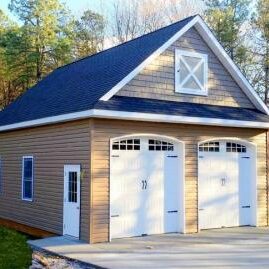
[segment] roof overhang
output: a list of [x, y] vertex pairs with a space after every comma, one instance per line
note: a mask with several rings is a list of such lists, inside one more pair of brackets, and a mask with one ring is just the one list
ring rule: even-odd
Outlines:
[[195, 125], [218, 126], [240, 128], [248, 128], [265, 129], [269, 129], [269, 122], [244, 121], [214, 118], [194, 117], [171, 115], [151, 113], [132, 112], [118, 111], [112, 110], [93, 109], [89, 110], [50, 117], [34, 120], [17, 123], [3, 126], [0, 126], [0, 132], [2, 132], [26, 128], [58, 123], [90, 118], [100, 118], [105, 119], [126, 120], [139, 121], [156, 122], [169, 123], [188, 124]]
[[153, 53], [139, 65], [130, 73], [117, 84], [113, 88], [100, 98], [101, 101], [107, 101], [121, 89], [125, 85], [147, 66], [151, 62], [162, 53], [185, 33], [192, 27], [195, 27], [204, 40], [228, 71], [256, 108], [269, 116], [269, 110], [250, 84], [230, 57], [216, 38], [207, 25], [200, 16], [195, 16], [192, 20], [181, 29], [173, 36]]

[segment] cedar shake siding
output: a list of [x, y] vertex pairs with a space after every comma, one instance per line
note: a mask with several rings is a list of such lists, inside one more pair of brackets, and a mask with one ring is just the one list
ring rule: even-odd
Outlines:
[[139, 134], [143, 133], [164, 135], [173, 137], [185, 142], [185, 199], [186, 221], [186, 233], [193, 233], [198, 231], [198, 210], [197, 205], [198, 201], [197, 192], [198, 194], [197, 183], [198, 174], [197, 165], [197, 143], [207, 139], [227, 137], [232, 138], [240, 138], [257, 144], [257, 185], [258, 195], [257, 210], [258, 214], [257, 219], [258, 226], [268, 226], [267, 193], [266, 156], [266, 130], [219, 127], [214, 127], [193, 125], [167, 124], [147, 122], [137, 122], [110, 120], [103, 120], [94, 120], [94, 127], [91, 134], [91, 165], [92, 169], [91, 182], [91, 234], [90, 239], [91, 243], [109, 241], [109, 151], [110, 139], [116, 137], [131, 134]]
[[[2, 191], [0, 195], [0, 218], [14, 221], [23, 224], [58, 234], [62, 234], [63, 230], [63, 200], [64, 164], [80, 164], [83, 172], [83, 177], [81, 180], [81, 222], [80, 229], [81, 239], [89, 242], [89, 175], [90, 139], [89, 135], [90, 131], [90, 121], [87, 120], [33, 128], [0, 133], [0, 154], [2, 162]], [[21, 201], [22, 158], [25, 154], [34, 156], [34, 193], [33, 202]]]
[[[182, 37], [159, 56], [117, 93], [117, 95], [134, 97], [138, 97], [165, 100], [183, 102], [190, 102], [214, 105], [255, 108], [250, 101], [212, 51], [201, 37], [195, 28], [190, 28]], [[206, 54], [208, 55], [208, 96], [200, 96], [176, 93], [174, 81], [175, 81], [175, 49], [179, 49]]]

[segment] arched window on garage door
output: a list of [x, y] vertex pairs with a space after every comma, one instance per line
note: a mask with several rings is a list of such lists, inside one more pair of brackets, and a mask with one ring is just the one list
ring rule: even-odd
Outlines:
[[220, 150], [220, 142], [205, 142], [207, 143], [200, 144], [199, 147], [199, 151], [202, 152], [219, 152]]
[[149, 139], [148, 142], [148, 147], [149, 151], [174, 151], [174, 145], [173, 143], [161, 140]]
[[114, 141], [112, 145], [112, 149], [115, 150], [125, 151], [126, 150], [140, 150], [140, 139], [121, 139], [123, 140]]
[[230, 152], [245, 153], [247, 152], [247, 150], [246, 146], [245, 146], [241, 144], [230, 142], [226, 142], [226, 152]]
[[213, 141], [211, 142], [206, 142], [199, 145], [199, 152], [214, 152], [241, 153], [247, 153], [247, 147], [244, 145], [239, 143], [227, 141], [228, 142], [220, 141]]

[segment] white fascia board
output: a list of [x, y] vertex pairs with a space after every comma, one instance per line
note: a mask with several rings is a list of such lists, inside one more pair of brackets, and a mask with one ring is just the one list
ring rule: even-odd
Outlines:
[[196, 16], [187, 24], [173, 36], [166, 42], [153, 53], [139, 65], [123, 79], [117, 84], [108, 92], [99, 99], [102, 101], [107, 101], [114, 95], [125, 85], [132, 79], [142, 70], [170, 46], [186, 32], [193, 26], [195, 25], [199, 18], [199, 16]]
[[205, 41], [222, 63], [241, 88], [257, 109], [269, 115], [269, 110], [250, 84], [230, 57], [226, 52], [203, 20], [200, 16], [196, 16], [187, 24], [165, 43], [145, 60], [123, 79], [117, 84], [108, 92], [99, 99], [103, 101], [107, 101], [121, 89], [125, 85], [132, 79], [141, 72], [144, 68], [169, 47], [177, 40], [186, 32], [192, 27], [194, 26]]
[[240, 87], [255, 106], [259, 110], [269, 115], [269, 110], [245, 77], [224, 49], [212, 32], [206, 24], [201, 17], [198, 17], [197, 22], [194, 26], [199, 33], [221, 62], [226, 68], [229, 73], [233, 77]]
[[185, 124], [204, 125], [211, 126], [220, 126], [242, 128], [248, 128], [269, 129], [269, 123], [263, 122], [246, 121], [232, 120], [212, 118], [194, 117], [183, 116], [169, 115], [152, 113], [130, 112], [118, 111], [110, 110], [93, 109], [89, 110], [75, 113], [71, 113], [58, 116], [49, 117], [41, 119], [12, 124], [3, 126], [0, 127], [0, 132], [33, 127], [52, 124], [76, 120], [90, 118], [98, 118], [111, 119], [140, 121], [157, 122], [172, 123]]
[[263, 122], [247, 121], [231, 120], [214, 118], [192, 117], [186, 116], [168, 115], [152, 113], [130, 112], [115, 111], [94, 109], [92, 116], [94, 118], [116, 119], [123, 120], [146, 121], [155, 122], [176, 123], [185, 124], [203, 125], [214, 126], [220, 126], [240, 128], [252, 128], [269, 129], [269, 123]]
[[47, 117], [35, 120], [21, 122], [8, 125], [0, 126], [0, 132], [18, 129], [27, 128], [32, 127], [45, 125], [52, 124], [69, 121], [81, 119], [89, 118], [92, 116], [93, 110], [88, 110], [86, 111], [78, 112], [60, 115], [58, 116]]

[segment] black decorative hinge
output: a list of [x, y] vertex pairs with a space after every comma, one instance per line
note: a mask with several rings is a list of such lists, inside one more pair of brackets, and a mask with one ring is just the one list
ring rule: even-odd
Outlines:
[[170, 210], [172, 211], [167, 211], [167, 213], [178, 213], [178, 211], [176, 210]]

